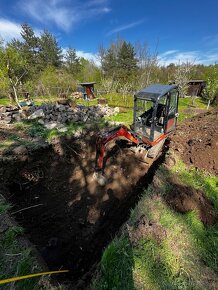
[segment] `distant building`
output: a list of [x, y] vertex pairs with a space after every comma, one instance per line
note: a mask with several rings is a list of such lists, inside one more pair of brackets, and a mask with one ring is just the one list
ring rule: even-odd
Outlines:
[[202, 80], [190, 80], [189, 82], [188, 80], [187, 86], [188, 84], [187, 95], [190, 96], [201, 96], [202, 94], [203, 89], [206, 87], [206, 81]]
[[96, 84], [96, 82], [88, 82], [84, 83], [80, 83], [81, 87], [82, 85], [83, 91], [84, 99], [93, 99], [95, 98], [94, 89], [94, 84]]

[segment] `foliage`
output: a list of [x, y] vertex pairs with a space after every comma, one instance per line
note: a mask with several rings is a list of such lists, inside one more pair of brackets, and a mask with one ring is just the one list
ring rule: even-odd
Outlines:
[[71, 47], [67, 48], [65, 54], [61, 49], [55, 36], [45, 29], [38, 37], [30, 25], [25, 23], [21, 25], [21, 39], [13, 39], [10, 43], [4, 44], [1, 40], [0, 45], [0, 93], [4, 95], [10, 95], [18, 104], [18, 98], [23, 97], [23, 92], [29, 92], [31, 96], [37, 96], [41, 95], [52, 96], [61, 94], [70, 95], [72, 91], [77, 90], [77, 86], [79, 82], [95, 81], [99, 90], [111, 93], [120, 92], [127, 103], [127, 95], [152, 83], [165, 83], [174, 82], [179, 85], [182, 95], [186, 93], [187, 85], [187, 81], [191, 79], [205, 79], [208, 83], [206, 97], [210, 99], [212, 103], [215, 103], [217, 98], [217, 65], [203, 66], [205, 65], [196, 65], [188, 62], [184, 63], [171, 64], [167, 66], [160, 66], [158, 57], [157, 48], [151, 53], [147, 42], [133, 44], [123, 39], [117, 38], [106, 48], [101, 45], [99, 49], [99, 54], [100, 66], [92, 60], [88, 60], [82, 57], [78, 57], [75, 49]]
[[114, 43], [112, 43], [108, 49], [103, 51], [101, 55], [102, 67], [104, 75], [107, 78], [111, 78], [119, 82], [119, 84], [124, 85], [124, 83], [128, 82], [130, 83], [134, 81], [136, 75], [137, 69], [137, 61], [135, 52], [134, 47], [132, 44], [120, 39], [119, 39]]
[[59, 48], [58, 43], [54, 35], [52, 35], [49, 31], [45, 30], [44, 31], [41, 35], [39, 42], [39, 55], [42, 68], [49, 66], [60, 67], [62, 63], [62, 51], [60, 47]]
[[72, 74], [68, 73], [63, 70], [58, 70], [53, 66], [47, 66], [41, 74], [38, 80], [35, 84], [35, 89], [37, 94], [40, 95], [44, 95], [57, 96], [62, 94], [66, 94], [66, 95], [70, 93], [76, 89], [76, 83], [74, 79]]
[[19, 107], [18, 100], [19, 89], [21, 92], [21, 88], [20, 84], [24, 77], [26, 73], [26, 61], [22, 56], [16, 49], [11, 47], [7, 47], [7, 48], [1, 50], [0, 53], [0, 84], [3, 89], [3, 92], [8, 91], [8, 93], [12, 101], [17, 103]]
[[80, 59], [77, 57], [75, 49], [69, 48], [66, 52], [64, 59], [65, 57], [65, 66], [68, 73], [70, 73], [75, 76], [80, 72], [81, 68]]
[[217, 64], [213, 66], [209, 66], [207, 69], [205, 76], [207, 82], [206, 91], [205, 89], [205, 94], [208, 99], [212, 101], [212, 105], [214, 103], [218, 103], [218, 66]]
[[33, 77], [34, 77], [35, 72], [36, 74], [39, 69], [39, 41], [40, 39], [35, 34], [32, 27], [30, 25], [26, 24], [22, 24], [21, 27], [21, 32], [20, 32], [22, 40], [12, 39], [12, 41], [7, 45], [12, 48], [13, 48], [17, 51], [19, 52], [19, 53], [26, 62], [26, 68], [27, 72], [26, 77], [28, 76], [29, 79]]

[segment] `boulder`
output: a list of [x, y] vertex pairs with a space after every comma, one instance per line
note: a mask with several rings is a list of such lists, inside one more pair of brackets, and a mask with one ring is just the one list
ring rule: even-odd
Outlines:
[[28, 119], [35, 119], [45, 117], [45, 115], [43, 109], [39, 109], [37, 110], [28, 117]]

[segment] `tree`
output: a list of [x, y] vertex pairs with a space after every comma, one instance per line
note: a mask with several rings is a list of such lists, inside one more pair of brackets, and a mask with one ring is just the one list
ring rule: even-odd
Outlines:
[[79, 57], [77, 57], [75, 49], [69, 48], [68, 48], [65, 55], [65, 66], [68, 72], [75, 76], [80, 72], [81, 68], [80, 61]]
[[206, 97], [210, 100], [211, 104], [217, 104], [218, 102], [218, 64], [214, 64], [216, 65], [210, 65], [207, 69], [206, 73], [205, 74], [205, 78], [207, 83], [205, 93], [206, 93]]
[[79, 81], [84, 82], [90, 82], [94, 81], [98, 83], [100, 82], [101, 78], [101, 71], [99, 67], [92, 61], [86, 59], [82, 57], [80, 59], [81, 70], [78, 76]]
[[62, 63], [62, 51], [60, 47], [59, 48], [58, 43], [54, 35], [52, 35], [49, 31], [45, 30], [41, 35], [40, 39], [39, 40], [39, 54], [40, 62], [42, 69], [48, 66], [60, 67]]
[[130, 82], [134, 80], [135, 78], [137, 70], [137, 61], [136, 56], [133, 45], [124, 41], [118, 53], [117, 58], [118, 77], [120, 80], [121, 84], [123, 84], [129, 81]]
[[179, 63], [176, 68], [175, 73], [174, 79], [176, 84], [178, 85], [180, 92], [180, 96], [184, 98], [187, 92], [188, 86], [188, 81], [190, 80], [192, 73], [194, 69], [194, 64], [188, 61], [181, 64]]
[[146, 42], [141, 44], [140, 42], [139, 42], [135, 44], [135, 49], [137, 60], [137, 64], [139, 68], [139, 70], [137, 76], [137, 87], [140, 88], [145, 87], [152, 83], [152, 82], [156, 82], [158, 78], [156, 75], [157, 74], [158, 64], [157, 52], [156, 49], [154, 53], [150, 53], [148, 46]]
[[21, 33], [22, 40], [14, 39], [9, 43], [8, 42], [8, 46], [17, 50], [22, 56], [22, 57], [26, 59], [26, 69], [30, 78], [40, 69], [39, 66], [39, 43], [40, 39], [35, 34], [32, 27], [30, 25], [26, 24], [22, 24], [21, 27]]
[[10, 98], [16, 103], [18, 107], [20, 107], [18, 98], [18, 94], [19, 88], [24, 77], [26, 73], [26, 71], [25, 67], [26, 63], [25, 59], [23, 59], [20, 53], [15, 49], [11, 47], [9, 47], [5, 49], [0, 51], [0, 85], [4, 87], [7, 92], [8, 90]]
[[117, 57], [115, 53], [113, 45], [107, 50], [107, 51], [103, 57], [102, 58], [102, 66], [103, 72], [106, 77], [112, 77], [116, 74], [117, 68]]

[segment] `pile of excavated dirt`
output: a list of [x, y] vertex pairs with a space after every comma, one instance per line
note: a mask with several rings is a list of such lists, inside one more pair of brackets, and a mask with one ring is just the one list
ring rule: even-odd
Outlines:
[[172, 137], [170, 146], [173, 150], [177, 151], [183, 160], [187, 165], [191, 165], [199, 169], [202, 169], [214, 175], [218, 175], [218, 156], [217, 152], [218, 144], [218, 109], [216, 109], [211, 111], [198, 115], [178, 125], [176, 132]]
[[174, 180], [169, 180], [169, 181], [173, 188], [164, 198], [169, 207], [180, 213], [186, 213], [191, 211], [195, 211], [200, 219], [204, 225], [213, 225], [217, 222], [218, 218], [215, 210], [213, 202], [208, 198], [206, 196], [203, 191], [194, 189], [194, 188], [182, 185]]

